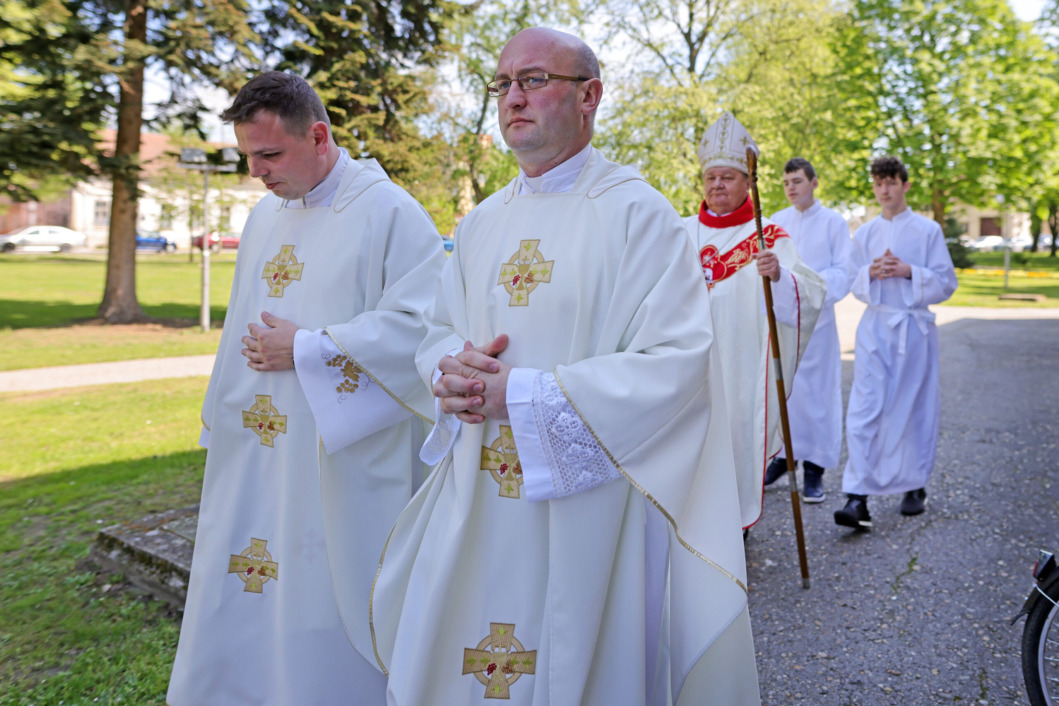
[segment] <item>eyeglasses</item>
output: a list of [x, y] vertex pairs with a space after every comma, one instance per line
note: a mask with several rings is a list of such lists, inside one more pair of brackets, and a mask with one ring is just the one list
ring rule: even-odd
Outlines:
[[520, 89], [525, 91], [543, 88], [547, 85], [549, 80], [559, 80], [579, 82], [591, 80], [591, 77], [569, 76], [538, 71], [527, 73], [514, 79], [503, 78], [494, 80], [487, 85], [488, 94], [492, 97], [507, 95], [513, 83], [517, 83]]

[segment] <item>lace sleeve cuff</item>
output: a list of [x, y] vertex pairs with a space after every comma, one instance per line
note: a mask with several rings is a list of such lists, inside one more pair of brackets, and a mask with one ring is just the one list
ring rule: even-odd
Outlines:
[[508, 385], [508, 411], [522, 470], [527, 499], [537, 501], [563, 497], [586, 490], [622, 477], [562, 392], [554, 375], [534, 370], [516, 369], [511, 372]]

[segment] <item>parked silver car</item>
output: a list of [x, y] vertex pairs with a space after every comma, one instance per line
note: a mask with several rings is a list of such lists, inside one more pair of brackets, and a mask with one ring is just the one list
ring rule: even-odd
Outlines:
[[4, 235], [0, 235], [0, 251], [7, 252], [13, 251], [17, 248], [28, 250], [43, 250], [69, 252], [75, 247], [85, 247], [87, 243], [86, 235], [77, 231], [61, 226], [42, 225], [29, 227]]

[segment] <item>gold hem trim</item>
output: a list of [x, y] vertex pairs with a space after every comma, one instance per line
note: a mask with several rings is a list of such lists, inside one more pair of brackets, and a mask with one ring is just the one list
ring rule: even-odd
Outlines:
[[426, 422], [433, 424], [434, 420], [428, 418], [418, 412], [406, 404], [383, 384], [366, 368], [360, 365], [358, 360], [348, 352], [336, 338], [331, 333], [329, 328], [325, 327], [324, 332], [341, 351], [376, 384], [382, 389], [395, 401], [402, 407], [417, 417]]
[[369, 628], [371, 636], [374, 656], [379, 667], [387, 679], [389, 676], [388, 671], [382, 661], [378, 651], [377, 641], [374, 623], [374, 595], [376, 586], [385, 558], [393, 532], [396, 527], [396, 521], [388, 534], [388, 535], [381, 554], [369, 597]]

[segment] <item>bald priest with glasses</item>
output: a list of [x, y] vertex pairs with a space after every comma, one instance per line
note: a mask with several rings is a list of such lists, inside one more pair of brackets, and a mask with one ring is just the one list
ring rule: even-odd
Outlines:
[[687, 315], [688, 308], [709, 309], [708, 296], [678, 213], [634, 169], [609, 162], [589, 144], [603, 88], [595, 55], [580, 39], [552, 30], [532, 27], [517, 34], [502, 51], [490, 94], [497, 98], [500, 130], [519, 162], [519, 176], [464, 217], [441, 279], [416, 363], [436, 398], [437, 423], [421, 454], [436, 469], [396, 522], [382, 557], [369, 609], [377, 663], [389, 675], [387, 700], [391, 706], [444, 706], [498, 699], [524, 705], [757, 704], [759, 697], [746, 598], [745, 569], [729, 435], [712, 433], [711, 420], [725, 411], [714, 407], [708, 384], [713, 333], [709, 317]]

